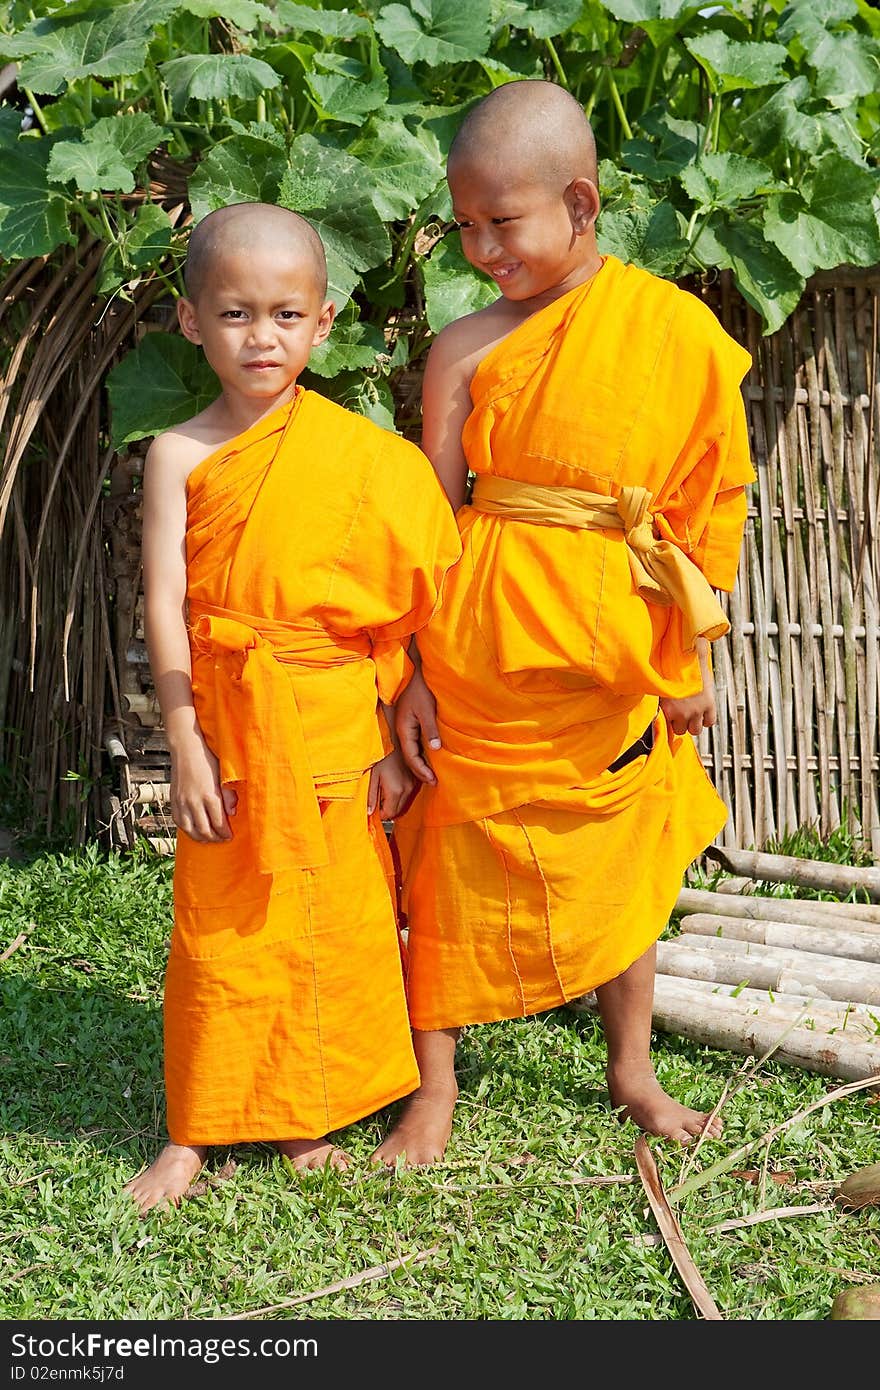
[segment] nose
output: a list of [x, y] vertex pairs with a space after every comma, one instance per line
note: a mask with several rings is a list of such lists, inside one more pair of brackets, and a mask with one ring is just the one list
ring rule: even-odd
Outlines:
[[474, 227], [469, 248], [474, 260], [484, 263], [490, 263], [497, 259], [502, 249], [500, 245], [495, 227], [491, 223], [482, 228]]
[[254, 346], [259, 348], [271, 346], [276, 340], [276, 329], [274, 321], [271, 316], [261, 316], [254, 317], [251, 323], [249, 337], [250, 343]]

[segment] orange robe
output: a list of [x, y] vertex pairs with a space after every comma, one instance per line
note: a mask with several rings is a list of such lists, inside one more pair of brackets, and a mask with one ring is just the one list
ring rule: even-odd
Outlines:
[[207, 743], [219, 758], [222, 781], [239, 794], [231, 841], [208, 845], [179, 834], [174, 875], [174, 925], [163, 999], [168, 1130], [173, 1141], [187, 1145], [318, 1137], [375, 1111], [419, 1085], [406, 1009], [402, 953], [393, 898], [393, 868], [381, 821], [365, 814], [369, 769], [385, 752], [377, 700], [393, 701], [411, 670], [404, 646], [435, 609], [443, 573], [461, 551], [454, 520], [432, 467], [416, 446], [311, 392], [299, 389], [295, 398], [200, 463], [188, 478], [187, 591], [195, 707]]
[[[701, 686], [690, 621], [676, 604], [647, 600], [634, 575], [633, 545], [620, 526], [591, 529], [513, 519], [465, 505], [457, 514], [464, 552], [446, 579], [442, 606], [418, 640], [426, 680], [436, 696], [443, 748], [430, 754], [439, 784], [424, 790], [396, 828], [405, 869], [404, 900], [408, 921], [410, 1014], [416, 1028], [430, 1029], [523, 1015], [555, 1006], [619, 975], [657, 939], [668, 920], [685, 869], [725, 823], [726, 810], [700, 763], [692, 737], [676, 738], [658, 716], [659, 698], [694, 694]], [[595, 276], [522, 322], [480, 362], [470, 386], [473, 408], [462, 433], [476, 497], [493, 476], [521, 484], [597, 494], [622, 506], [629, 489], [647, 489], [654, 537], [682, 551], [713, 588], [732, 588], [746, 513], [744, 485], [753, 479], [740, 383], [751, 359], [695, 296], [609, 255]], [[656, 721], [654, 749], [614, 773], [607, 768]], [[725, 628], [698, 626], [712, 640]]]

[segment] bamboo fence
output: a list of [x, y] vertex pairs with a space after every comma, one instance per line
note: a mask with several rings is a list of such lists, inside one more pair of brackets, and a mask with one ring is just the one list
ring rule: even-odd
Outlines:
[[[880, 861], [878, 718], [880, 675], [878, 611], [880, 456], [878, 421], [878, 299], [880, 267], [870, 271], [843, 268], [813, 278], [800, 304], [780, 330], [762, 338], [760, 320], [723, 273], [712, 285], [690, 284], [754, 358], [743, 388], [757, 482], [749, 488], [748, 519], [736, 587], [725, 598], [733, 630], [714, 647], [719, 721], [698, 740], [701, 758], [731, 813], [717, 845], [756, 849], [807, 826], [826, 836], [843, 825]], [[0, 505], [9, 512], [0, 542], [0, 763], [25, 765], [35, 804], [71, 818], [78, 839], [97, 833], [124, 847], [145, 834], [160, 849], [173, 850], [174, 830], [167, 812], [169, 759], [145, 655], [140, 564], [142, 446], [116, 457], [106, 449], [100, 375], [144, 331], [172, 325], [149, 286], [136, 290], [132, 304], [102, 318], [94, 307], [88, 277], [47, 279], [40, 261], [15, 267], [5, 290], [28, 281], [32, 310], [26, 390], [8, 384], [0, 410], [12, 405], [0, 485]], [[417, 440], [419, 372], [403, 371], [391, 382], [404, 432]], [[73, 253], [81, 270], [97, 253], [86, 245]]]

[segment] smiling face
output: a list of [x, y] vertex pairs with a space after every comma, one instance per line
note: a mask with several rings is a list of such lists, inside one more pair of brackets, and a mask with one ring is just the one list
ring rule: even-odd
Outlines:
[[460, 229], [463, 254], [476, 269], [492, 277], [506, 299], [520, 302], [553, 298], [583, 282], [600, 267], [592, 231], [598, 210], [598, 194], [593, 183], [582, 177], [564, 183], [525, 178], [497, 163], [464, 156], [450, 162], [448, 176], [454, 215]]
[[205, 270], [195, 300], [183, 299], [177, 304], [181, 330], [189, 340], [200, 345], [227, 393], [281, 404], [292, 397], [297, 379], [307, 364], [311, 352], [330, 332], [335, 311], [333, 303], [326, 301], [316, 277], [314, 261], [300, 246], [256, 240], [254, 244], [217, 254]]

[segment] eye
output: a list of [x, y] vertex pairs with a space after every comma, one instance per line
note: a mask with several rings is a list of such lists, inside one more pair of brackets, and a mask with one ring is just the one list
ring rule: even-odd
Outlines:
[[223, 318], [235, 321], [242, 320], [245, 316], [244, 311], [236, 309], [230, 309], [223, 312], [221, 316]]
[[277, 316], [278, 318], [286, 322], [300, 319], [302, 316], [298, 311], [292, 310], [279, 310]]
[[494, 217], [492, 221], [494, 225], [502, 225], [514, 219], [504, 216], [502, 217]]
[[465, 220], [456, 220], [454, 224], [458, 230], [469, 230], [473, 225], [472, 223]]

